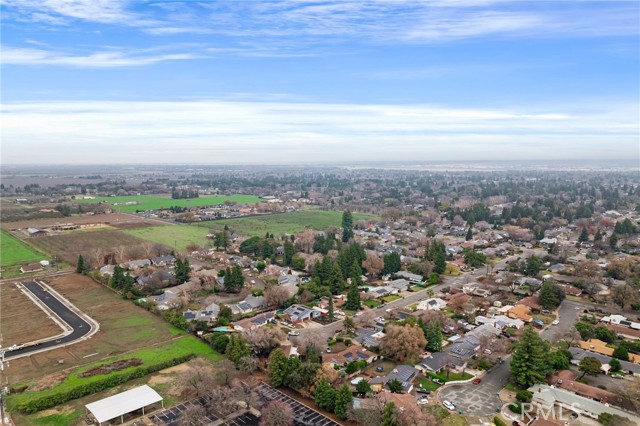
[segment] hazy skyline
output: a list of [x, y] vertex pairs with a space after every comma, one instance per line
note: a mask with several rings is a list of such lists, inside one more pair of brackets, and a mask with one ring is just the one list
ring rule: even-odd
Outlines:
[[405, 161], [584, 158], [589, 159], [640, 159], [639, 5], [636, 1], [579, 2], [569, 1], [515, 2], [496, 0], [368, 1], [301, 1], [205, 2], [85, 0], [8, 1], [2, 5], [2, 164], [106, 163], [281, 164], [344, 161]]

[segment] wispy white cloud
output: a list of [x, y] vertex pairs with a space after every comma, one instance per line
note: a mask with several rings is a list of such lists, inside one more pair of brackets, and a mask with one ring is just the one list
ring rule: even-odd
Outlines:
[[72, 54], [64, 52], [43, 49], [1, 46], [0, 63], [7, 65], [51, 65], [90, 68], [124, 67], [149, 65], [167, 61], [199, 59], [199, 55], [192, 53], [149, 53], [149, 50], [138, 51], [122, 50], [107, 50], [83, 54]]
[[69, 23], [77, 20], [102, 24], [132, 26], [155, 35], [196, 34], [215, 34], [241, 38], [258, 37], [274, 38], [293, 37], [315, 39], [355, 39], [366, 43], [381, 42], [429, 43], [489, 36], [529, 37], [637, 35], [639, 31], [637, 23], [638, 3], [623, 1], [598, 2], [469, 0], [389, 0], [251, 1], [180, 2], [133, 2], [122, 0], [7, 0], [5, 8], [9, 15], [53, 25]]
[[83, 161], [93, 163], [126, 162], [171, 163], [182, 162], [215, 163], [273, 163], [335, 161], [339, 151], [341, 160], [420, 160], [538, 158], [637, 158], [638, 105], [600, 105], [590, 112], [577, 108], [560, 111], [542, 111], [447, 108], [425, 105], [407, 106], [372, 104], [367, 105], [282, 102], [189, 101], [185, 102], [72, 102], [16, 103], [3, 105], [3, 163], [63, 163], [72, 161], [70, 155], [82, 155]]

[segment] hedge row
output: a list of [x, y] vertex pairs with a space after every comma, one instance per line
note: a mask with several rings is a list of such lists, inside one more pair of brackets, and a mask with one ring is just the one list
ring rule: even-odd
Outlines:
[[102, 391], [109, 388], [122, 384], [126, 382], [185, 362], [195, 357], [195, 353], [180, 356], [152, 365], [138, 367], [126, 373], [114, 374], [106, 377], [100, 380], [85, 384], [80, 384], [71, 389], [55, 392], [55, 388], [49, 393], [40, 396], [27, 393], [8, 398], [8, 408], [23, 414], [30, 414], [62, 404], [71, 400]]

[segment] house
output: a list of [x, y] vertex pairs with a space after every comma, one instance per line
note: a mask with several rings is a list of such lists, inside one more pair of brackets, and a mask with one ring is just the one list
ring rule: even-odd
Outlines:
[[245, 318], [239, 321], [233, 323], [233, 328], [239, 331], [249, 330], [261, 327], [267, 324], [275, 318], [275, 312], [267, 312], [251, 318]]
[[397, 292], [407, 291], [410, 285], [410, 284], [407, 280], [403, 279], [397, 279], [390, 282], [386, 284], [388, 285], [386, 286], [391, 287], [397, 290]]
[[381, 339], [386, 335], [381, 331], [376, 329], [362, 328], [357, 328], [356, 331], [356, 336], [353, 340], [365, 347], [374, 348], [379, 346]]
[[477, 288], [476, 286], [471, 292], [472, 295], [481, 297], [485, 298], [491, 295], [491, 291], [487, 289]]
[[540, 245], [546, 246], [558, 244], [556, 243], [558, 242], [557, 238], [550, 238], [546, 237], [540, 240]]
[[415, 367], [422, 372], [425, 373], [429, 372], [438, 373], [442, 370], [448, 365], [452, 363], [450, 356], [444, 352], [435, 352], [429, 356], [422, 359]]
[[[571, 364], [579, 365], [580, 361], [586, 357], [593, 357], [598, 359], [601, 363], [603, 367], [603, 372], [608, 372], [610, 368], [609, 363], [612, 358], [608, 356], [597, 353], [591, 352], [581, 348], [571, 347], [569, 349], [572, 355]], [[629, 374], [636, 376], [640, 376], [640, 365], [636, 364], [626, 361], [619, 360], [623, 371]]]
[[629, 419], [636, 424], [634, 415], [606, 404], [581, 396], [563, 389], [556, 388], [552, 386], [538, 384], [527, 389], [533, 393], [532, 403], [539, 406], [545, 413], [550, 409], [561, 407], [593, 419], [597, 419], [600, 414], [607, 413]]
[[440, 298], [430, 298], [419, 302], [416, 308], [418, 310], [441, 310], [445, 308], [447, 304], [447, 302]]
[[496, 315], [492, 317], [476, 316], [475, 320], [477, 325], [487, 324], [499, 330], [501, 330], [507, 327], [518, 329], [520, 329], [526, 324], [522, 320], [515, 318], [511, 318], [507, 316], [503, 315]]
[[506, 313], [507, 317], [517, 319], [522, 321], [526, 323], [530, 322], [534, 319], [531, 315], [531, 309], [527, 306], [520, 304], [518, 304], [513, 307]]
[[542, 306], [539, 303], [538, 297], [536, 296], [531, 296], [523, 298], [515, 305], [523, 305], [528, 307], [533, 311], [538, 311], [542, 310]]
[[299, 277], [295, 275], [285, 274], [287, 275], [280, 275], [278, 278], [278, 284], [281, 285], [291, 285], [295, 286], [299, 285], [300, 281]]
[[388, 286], [385, 286], [381, 287], [377, 287], [370, 290], [369, 293], [373, 295], [374, 298], [379, 298], [398, 293], [398, 289]]
[[153, 265], [158, 266], [167, 266], [171, 265], [175, 262], [176, 258], [172, 255], [166, 255], [164, 256], [160, 256], [151, 258], [150, 260]]
[[22, 265], [20, 269], [21, 274], [22, 273], [26, 273], [35, 272], [43, 270], [43, 266], [38, 262], [34, 262], [36, 263], [31, 263], [26, 265]]
[[413, 381], [420, 371], [409, 365], [398, 365], [389, 373], [385, 376], [375, 377], [369, 381], [369, 383], [373, 392], [380, 392], [391, 381], [395, 379], [401, 382], [403, 392], [410, 393], [413, 388]]
[[321, 316], [321, 312], [303, 305], [297, 304], [293, 304], [283, 312], [288, 317], [288, 321], [294, 324], [320, 317]]
[[[403, 412], [412, 408], [416, 407], [416, 398], [412, 395], [408, 393], [404, 393], [400, 394], [388, 392], [380, 392], [377, 397], [386, 405], [391, 402], [393, 402], [396, 408]], [[353, 398], [353, 409], [377, 409], [380, 403], [374, 398], [369, 398], [363, 399]]]
[[[580, 341], [579, 345], [582, 349], [597, 353], [611, 357], [614, 351], [614, 348], [607, 346], [607, 343], [598, 339], [590, 339], [586, 341]], [[629, 361], [636, 364], [640, 364], [640, 356], [629, 352]]]
[[359, 361], [365, 361], [369, 364], [379, 357], [378, 355], [365, 349], [356, 347], [350, 347], [340, 352], [334, 353], [324, 353], [322, 356], [322, 362], [331, 365], [332, 367], [337, 366], [341, 367], [352, 362]]
[[635, 330], [640, 330], [640, 323], [627, 320], [627, 318], [621, 315], [612, 315], [603, 317], [601, 321], [605, 323], [608, 323], [625, 327], [631, 328]]
[[263, 296], [255, 296], [251, 295], [246, 297], [243, 301], [239, 302], [231, 307], [233, 314], [245, 314], [252, 311], [262, 309], [264, 306], [265, 301]]
[[125, 268], [123, 269], [131, 270], [139, 268], [143, 268], [151, 265], [151, 261], [148, 259], [137, 259], [139, 260], [134, 260], [120, 264], [120, 267]]
[[576, 381], [575, 376], [570, 370], [563, 370], [548, 378], [548, 384], [574, 393], [587, 398], [607, 404], [614, 405], [620, 408], [628, 410], [635, 410], [633, 403], [629, 399], [615, 393], [600, 388]]
[[501, 330], [489, 324], [483, 324], [466, 333], [466, 336], [474, 336], [479, 339], [483, 337], [494, 338], [501, 334]]
[[564, 290], [567, 295], [577, 296], [576, 297], [581, 295], [582, 294], [582, 290], [574, 286], [567, 284], [560, 285], [560, 287], [564, 289]]
[[629, 339], [636, 340], [640, 339], [640, 330], [635, 329], [621, 326], [614, 324], [606, 323], [605, 326], [608, 329], [616, 333], [617, 334]]
[[109, 277], [113, 276], [114, 272], [115, 265], [105, 265], [99, 269], [101, 275], [105, 276], [109, 276]]
[[188, 321], [204, 321], [209, 323], [213, 323], [216, 320], [220, 310], [220, 306], [215, 303], [212, 303], [203, 309], [198, 311], [194, 311], [188, 310], [183, 313], [183, 317]]
[[408, 280], [410, 283], [415, 284], [422, 283], [423, 277], [420, 275], [412, 273], [405, 271], [400, 271], [393, 274], [397, 277], [399, 277]]

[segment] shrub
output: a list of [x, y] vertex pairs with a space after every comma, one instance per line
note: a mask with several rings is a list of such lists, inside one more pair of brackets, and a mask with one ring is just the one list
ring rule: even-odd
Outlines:
[[503, 420], [496, 416], [495, 418], [494, 416], [493, 423], [497, 426], [507, 426], [505, 422]]
[[518, 391], [516, 395], [516, 399], [521, 402], [528, 402], [532, 400], [533, 394], [532, 392], [525, 390], [520, 390], [522, 391]]
[[523, 408], [522, 404], [518, 402], [519, 403], [513, 403], [508, 405], [509, 410], [513, 412], [518, 414], [522, 414], [523, 410]]

